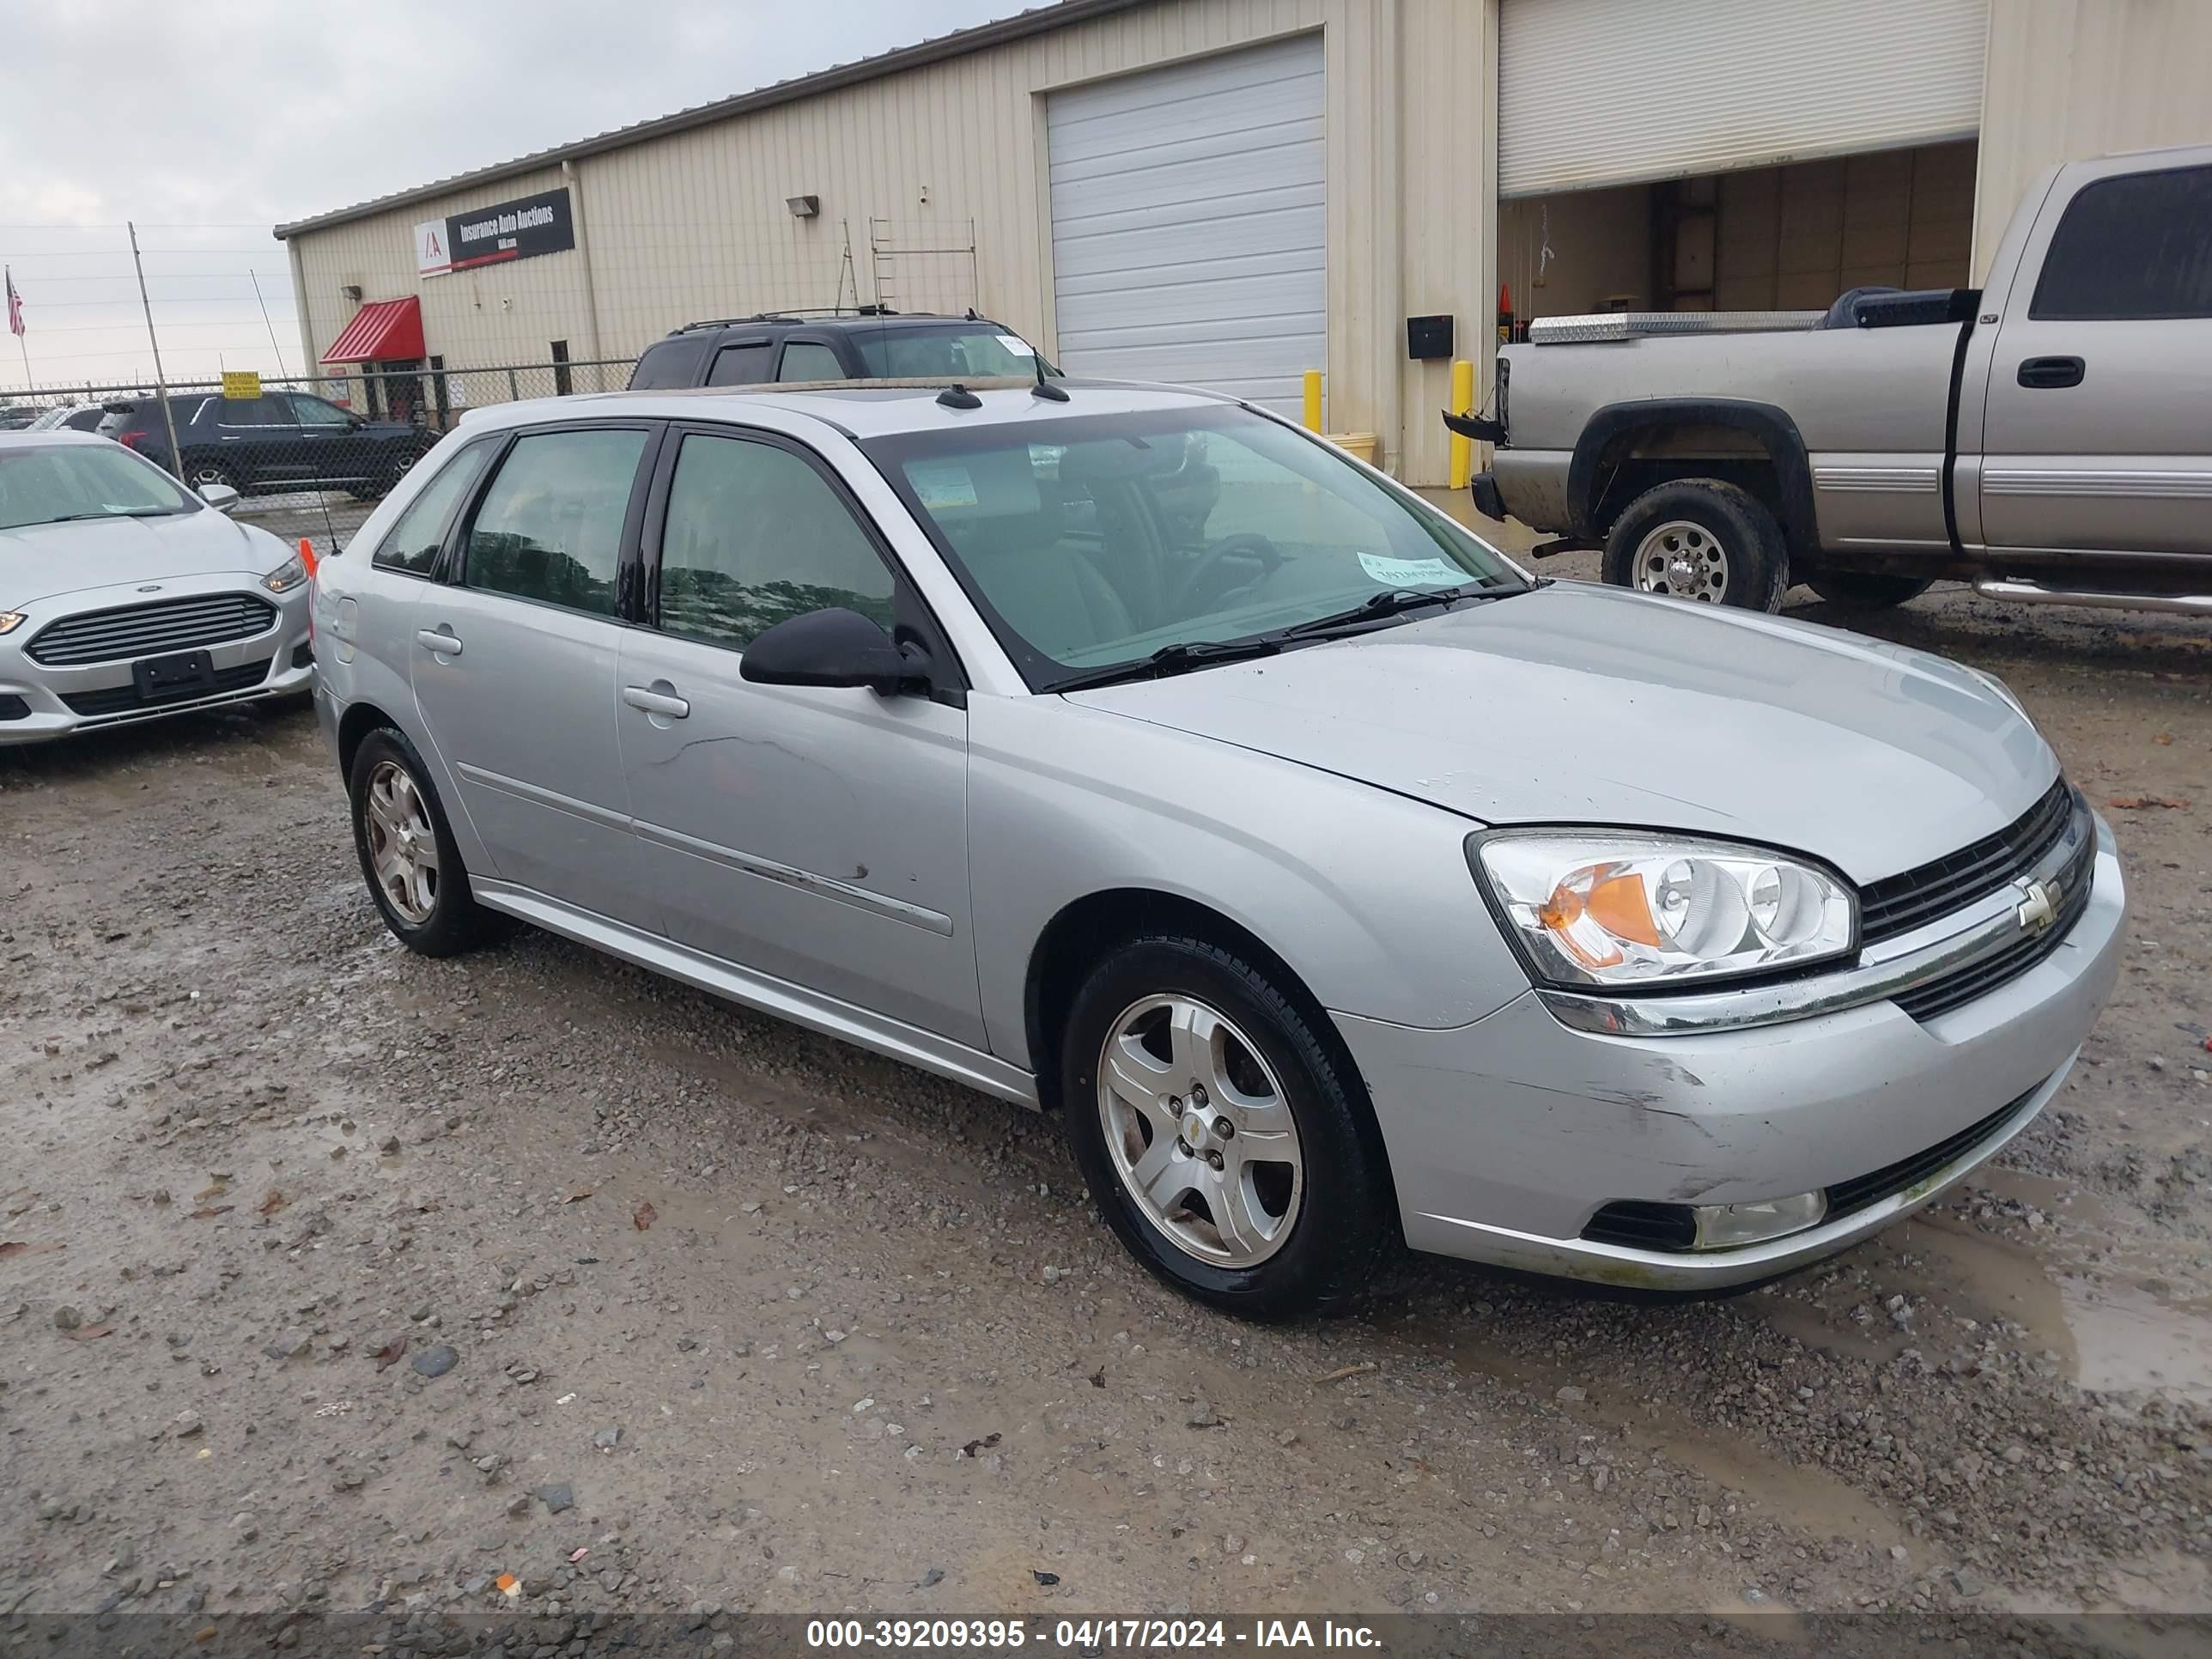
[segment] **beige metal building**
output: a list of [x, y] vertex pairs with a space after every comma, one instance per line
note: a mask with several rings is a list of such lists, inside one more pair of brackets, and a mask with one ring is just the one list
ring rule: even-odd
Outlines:
[[[2050, 161], [2212, 137], [2212, 6], [2201, 0], [1066, 0], [1000, 21], [277, 228], [289, 247], [306, 355], [334, 375], [394, 362], [445, 374], [455, 403], [510, 396], [492, 366], [624, 361], [683, 321], [769, 309], [863, 304], [980, 311], [1023, 331], [1072, 371], [1201, 382], [1294, 409], [1303, 369], [1325, 371], [1328, 428], [1376, 434], [1382, 465], [1413, 483], [1443, 482], [1449, 357], [1472, 356], [1486, 386], [1504, 283], [1516, 319], [1600, 308], [1755, 308], [1818, 305], [1863, 282], [1934, 286], [1976, 281], [2027, 179]], [[1451, 319], [1446, 356], [1409, 356], [1409, 318]], [[620, 384], [622, 368], [558, 370], [565, 387]]]

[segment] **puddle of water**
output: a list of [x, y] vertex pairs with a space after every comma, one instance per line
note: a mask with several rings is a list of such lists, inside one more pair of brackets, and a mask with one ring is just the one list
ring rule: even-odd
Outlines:
[[2204, 1304], [2173, 1304], [2138, 1286], [2116, 1283], [2097, 1285], [2069, 1277], [2060, 1283], [2064, 1315], [2078, 1354], [2072, 1375], [2082, 1388], [2101, 1391], [2159, 1390], [2202, 1403], [2212, 1404], [2212, 1312]]

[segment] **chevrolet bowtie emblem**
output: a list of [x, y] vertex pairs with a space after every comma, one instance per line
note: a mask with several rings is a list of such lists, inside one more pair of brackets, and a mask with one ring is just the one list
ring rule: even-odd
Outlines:
[[2044, 882], [2039, 880], [2026, 883], [2017, 915], [2021, 928], [2028, 934], [2039, 934], [2054, 926], [2057, 919], [2058, 892]]

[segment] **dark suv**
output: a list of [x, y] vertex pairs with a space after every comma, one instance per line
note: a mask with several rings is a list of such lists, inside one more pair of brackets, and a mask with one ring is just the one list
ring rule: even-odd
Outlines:
[[[629, 384], [634, 390], [854, 379], [1030, 376], [1038, 371], [1037, 354], [1017, 333], [971, 312], [963, 317], [898, 313], [869, 307], [860, 312], [811, 315], [785, 313], [692, 323], [654, 343], [641, 355]], [[1044, 374], [1058, 374], [1048, 362]]]
[[173, 465], [160, 400], [150, 396], [110, 403], [98, 431], [163, 466], [193, 487], [223, 483], [244, 494], [337, 486], [364, 500], [386, 493], [433, 443], [434, 436], [408, 422], [368, 421], [318, 396], [268, 389], [256, 399], [228, 399], [203, 392], [170, 394], [183, 466]]

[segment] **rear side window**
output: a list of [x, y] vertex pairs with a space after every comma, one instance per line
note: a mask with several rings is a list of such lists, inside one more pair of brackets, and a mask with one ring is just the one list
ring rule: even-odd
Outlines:
[[292, 425], [296, 422], [287, 401], [275, 396], [265, 395], [253, 399], [219, 399], [218, 424], [233, 427]]
[[827, 345], [806, 342], [787, 343], [777, 378], [781, 382], [829, 380], [846, 379], [845, 371], [835, 351]]
[[469, 533], [463, 568], [466, 585], [596, 615], [616, 614], [622, 528], [647, 434], [640, 430], [586, 429], [526, 435], [516, 441], [484, 495]]
[[712, 386], [721, 386], [760, 384], [769, 380], [775, 350], [771, 342], [759, 341], [723, 346], [716, 354], [706, 383]]
[[706, 342], [699, 337], [677, 337], [659, 342], [647, 348], [640, 358], [628, 385], [633, 390], [687, 387], [698, 383], [696, 377], [707, 348]]
[[2112, 178], [2086, 185], [2069, 204], [2050, 244], [2031, 307], [2033, 319], [2057, 320], [2176, 319], [2212, 318], [2212, 167], [2196, 167]]
[[497, 445], [481, 441], [465, 449], [443, 467], [402, 514], [378, 548], [371, 562], [377, 567], [426, 575], [432, 569], [455, 510], [470, 490]]

